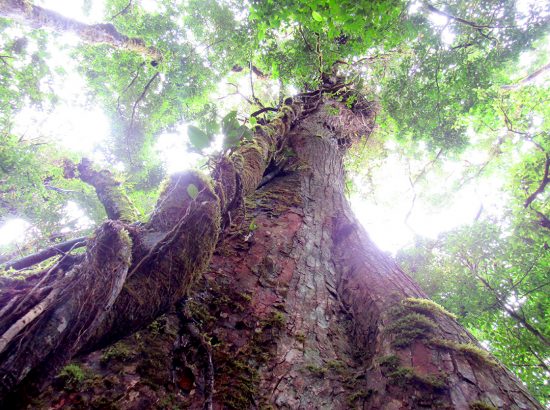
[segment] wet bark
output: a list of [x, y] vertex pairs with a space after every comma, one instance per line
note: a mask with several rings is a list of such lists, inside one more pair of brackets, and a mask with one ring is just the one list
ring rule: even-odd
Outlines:
[[[138, 261], [157, 251], [133, 259], [125, 284], [113, 305], [78, 350], [82, 354], [128, 334], [168, 311], [161, 323], [100, 351], [83, 356], [77, 361], [89, 376], [75, 387], [65, 373], [62, 385], [51, 384], [32, 404], [33, 408], [97, 408], [104, 397], [114, 408], [257, 408], [346, 409], [489, 408], [524, 409], [541, 408], [512, 374], [495, 361], [446, 311], [426, 300], [423, 291], [372, 243], [355, 219], [344, 196], [344, 173], [341, 158], [358, 131], [369, 133], [373, 118], [348, 109], [343, 103], [320, 98], [298, 121], [287, 135], [288, 126], [281, 126], [286, 143], [274, 150], [274, 142], [244, 147], [232, 161], [221, 160], [213, 176], [220, 183], [213, 190], [199, 180], [171, 181], [166, 192], [182, 189], [181, 194], [161, 197], [157, 214], [132, 236], [134, 254], [138, 238], [144, 249], [157, 249], [149, 243], [164, 243], [168, 249], [142, 266]], [[218, 226], [219, 242], [215, 233], [197, 231], [206, 224], [199, 218], [214, 191], [219, 201]], [[180, 207], [190, 181], [198, 186], [202, 196], [196, 202], [196, 218], [185, 219], [190, 207]], [[264, 176], [281, 167], [274, 154], [287, 144], [293, 151], [278, 174], [257, 190]], [[194, 221], [173, 241], [158, 241], [158, 232], [172, 232], [180, 221]], [[198, 255], [204, 238], [216, 238], [214, 256]], [[209, 266], [203, 274], [202, 266], [190, 272], [189, 263]], [[200, 277], [189, 295], [186, 290], [194, 283], [193, 276]]]
[[88, 25], [66, 17], [47, 9], [32, 4], [26, 0], [0, 0], [0, 16], [13, 19], [29, 25], [34, 28], [48, 28], [60, 32], [71, 32], [77, 35], [82, 41], [93, 44], [105, 43], [115, 47], [130, 50], [148, 56], [154, 60], [158, 60], [162, 58], [161, 54], [156, 48], [147, 46], [142, 39], [128, 37], [118, 32], [112, 24], [98, 24]]

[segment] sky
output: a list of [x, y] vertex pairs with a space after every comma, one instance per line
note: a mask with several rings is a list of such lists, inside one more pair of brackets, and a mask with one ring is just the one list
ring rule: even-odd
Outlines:
[[[466, 186], [445, 203], [435, 205], [422, 198], [417, 198], [407, 221], [404, 219], [411, 208], [413, 193], [409, 181], [409, 165], [395, 143], [387, 142], [386, 147], [389, 153], [387, 160], [375, 172], [376, 188], [371, 196], [371, 186], [365, 186], [360, 177], [354, 178], [357, 190], [350, 198], [351, 205], [358, 219], [381, 249], [393, 253], [413, 242], [416, 235], [434, 238], [440, 233], [473, 221], [483, 204], [483, 209], [498, 213], [500, 204], [504, 202], [500, 188], [501, 182], [497, 179], [485, 179]], [[98, 149], [110, 133], [109, 120], [99, 106], [85, 105], [86, 85], [68, 54], [68, 48], [58, 47], [59, 44], [75, 44], [78, 40], [70, 35], [61, 37], [50, 50], [52, 60], [66, 68], [67, 76], [60, 76], [54, 86], [63, 101], [52, 113], [47, 114], [28, 107], [19, 114], [15, 122], [15, 132], [29, 137], [40, 136], [56, 142], [66, 149], [79, 152], [100, 164], [102, 159]], [[163, 161], [168, 173], [178, 172], [196, 165], [202, 157], [186, 151], [187, 123], [182, 121], [172, 132], [158, 135], [155, 149]], [[35, 3], [86, 23], [101, 22], [103, 14], [103, 1], [92, 1], [89, 15], [83, 13], [80, 0], [42, 0]], [[9, 218], [0, 224], [0, 246], [16, 243], [22, 244], [36, 233], [36, 227], [21, 219]], [[430, 182], [433, 190], [444, 189], [452, 178], [460, 174], [462, 162], [448, 163], [448, 172], [441, 175], [430, 175]], [[76, 221], [82, 227], [90, 227], [92, 222], [76, 202], [68, 201], [66, 208], [66, 221]], [[433, 14], [430, 19], [436, 28], [441, 29], [442, 41], [449, 45], [455, 36], [446, 26], [448, 18]], [[232, 92], [226, 83], [221, 83], [213, 98], [223, 98]], [[154, 11], [156, 6], [154, 0], [140, 0], [141, 6], [148, 11]], [[249, 81], [243, 81], [238, 88], [243, 94], [250, 95]], [[411, 2], [409, 13], [418, 12], [419, 2]], [[523, 0], [519, 3], [526, 11], [534, 0]], [[476, 157], [477, 152], [466, 152], [469, 159]], [[225, 98], [238, 102], [239, 96], [233, 95]], [[412, 167], [422, 167], [423, 161], [419, 159]]]

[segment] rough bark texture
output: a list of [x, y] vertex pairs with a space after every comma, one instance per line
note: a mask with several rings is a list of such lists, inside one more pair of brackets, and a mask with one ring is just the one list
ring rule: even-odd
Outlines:
[[98, 24], [88, 25], [63, 16], [57, 13], [32, 4], [26, 0], [0, 0], [0, 16], [17, 20], [30, 25], [34, 28], [48, 28], [60, 32], [71, 32], [77, 35], [84, 42], [95, 44], [104, 43], [119, 48], [127, 49], [144, 55], [156, 60], [163, 58], [160, 53], [156, 48], [146, 46], [143, 40], [135, 38], [131, 38], [119, 33], [112, 24]]
[[[217, 187], [180, 175], [170, 181], [150, 222], [132, 234], [135, 249], [150, 249], [144, 258], [134, 258], [124, 288], [80, 351], [85, 352], [128, 334], [164, 312], [169, 312], [145, 330], [129, 336], [114, 345], [81, 357], [77, 365], [66, 367], [29, 407], [33, 408], [119, 408], [123, 409], [176, 408], [253, 408], [348, 409], [488, 408], [523, 409], [541, 408], [524, 389], [519, 381], [498, 363], [444, 310], [426, 299], [419, 287], [373, 244], [353, 216], [343, 194], [344, 174], [341, 161], [345, 148], [361, 133], [369, 133], [373, 118], [351, 110], [342, 103], [319, 96], [313, 105], [287, 109], [291, 118], [299, 111], [304, 113], [288, 134], [290, 121], [282, 121], [274, 135], [273, 128], [259, 129], [257, 139], [221, 161], [213, 174]], [[280, 174], [256, 191], [263, 175], [269, 173], [286, 144], [293, 152]], [[189, 182], [199, 186], [200, 197], [191, 202], [184, 194]], [[186, 292], [206, 264], [210, 263], [188, 296]], [[166, 252], [156, 248], [158, 242], [166, 246]], [[169, 232], [183, 232], [172, 239]], [[163, 257], [146, 259], [157, 252]], [[191, 219], [185, 214], [197, 212]]]
[[[77, 257], [64, 258], [52, 266], [22, 280], [4, 280], [0, 289], [1, 314], [0, 326], [0, 401], [9, 394], [15, 401], [18, 388], [45, 378], [77, 352], [91, 351], [136, 331], [150, 323], [173, 306], [182, 297], [186, 295], [191, 286], [207, 266], [217, 243], [222, 226], [231, 220], [231, 212], [237, 212], [244, 196], [254, 191], [268, 165], [284, 142], [292, 123], [303, 109], [301, 104], [283, 106], [281, 115], [269, 124], [257, 130], [254, 140], [244, 144], [230, 157], [221, 158], [214, 172], [215, 188], [204, 176], [191, 172], [172, 176], [162, 191], [154, 213], [147, 224], [105, 223], [104, 228], [116, 226], [121, 235], [128, 237], [131, 257], [120, 281], [116, 270], [109, 268], [110, 260], [104, 261], [106, 280], [112, 274], [111, 285], [122, 281], [123, 286], [107, 287], [105, 283], [93, 280], [93, 275], [79, 275], [80, 270], [96, 269], [88, 260], [98, 260], [106, 248], [118, 249], [111, 236], [106, 236], [98, 243], [91, 242], [84, 261]], [[119, 190], [113, 189], [111, 176], [91, 171], [88, 167], [78, 166], [81, 176], [94, 185], [107, 210], [129, 208], [126, 202], [113, 207], [120, 196]], [[82, 316], [70, 306], [71, 300], [64, 297], [63, 289], [80, 288], [80, 299], [98, 305], [89, 310], [90, 317]], [[72, 325], [58, 327], [58, 318], [50, 313], [49, 307], [65, 313], [61, 320]], [[30, 341], [43, 347], [35, 352], [25, 352], [25, 344]], [[112, 294], [108, 301], [94, 298], [105, 291]], [[194, 186], [198, 193], [192, 197], [189, 193], [189, 186]], [[72, 332], [73, 327], [82, 329], [76, 336]], [[42, 343], [43, 339], [52, 339], [54, 343]]]

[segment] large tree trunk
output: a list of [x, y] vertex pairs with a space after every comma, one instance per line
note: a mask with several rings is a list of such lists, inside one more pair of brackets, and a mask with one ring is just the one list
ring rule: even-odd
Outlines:
[[[321, 100], [312, 112], [300, 118], [288, 136], [288, 145], [293, 151], [279, 174], [256, 191], [246, 188], [260, 183], [241, 178], [245, 201], [245, 207], [221, 206], [226, 226], [207, 269], [190, 295], [176, 302], [174, 311], [142, 332], [126, 338], [113, 346], [78, 359], [85, 376], [67, 368], [35, 401], [32, 408], [105, 408], [107, 403], [115, 408], [252, 408], [401, 409], [432, 408], [481, 409], [485, 408], [526, 409], [541, 408], [511, 373], [499, 364], [445, 310], [427, 300], [419, 287], [373, 244], [354, 217], [344, 196], [343, 152], [363, 123], [367, 129], [370, 123], [340, 102]], [[165, 312], [176, 301], [171, 297], [164, 300], [165, 308], [145, 308], [146, 314], [137, 314], [141, 305], [133, 304], [132, 310], [116, 309], [116, 304], [94, 333], [79, 351], [87, 352], [135, 329], [157, 313]], [[158, 294], [142, 287], [155, 287], [156, 276], [148, 282], [143, 272], [130, 268], [135, 283], [123, 303], [131, 303], [131, 294]], [[141, 303], [157, 306], [160, 302], [144, 298]], [[174, 270], [162, 268], [167, 282]], [[164, 223], [164, 218], [156, 218], [148, 226]], [[182, 261], [175, 269], [188, 269]]]

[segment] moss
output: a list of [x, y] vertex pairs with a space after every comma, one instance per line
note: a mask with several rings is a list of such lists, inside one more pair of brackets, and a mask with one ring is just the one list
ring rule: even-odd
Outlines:
[[401, 361], [399, 357], [395, 355], [386, 355], [388, 356], [383, 356], [378, 359], [378, 364], [383, 368], [390, 370], [394, 370], [399, 367]]
[[423, 388], [427, 388], [435, 390], [441, 390], [447, 386], [447, 377], [443, 374], [438, 374], [422, 375], [415, 372], [413, 368], [399, 366], [387, 375], [392, 379], [394, 383], [402, 387], [413, 383], [422, 386]]
[[360, 401], [365, 401], [369, 399], [374, 393], [374, 389], [369, 389], [366, 391], [357, 391], [353, 393], [348, 397], [347, 401], [350, 406], [353, 406], [355, 402]]
[[430, 344], [436, 347], [444, 348], [450, 350], [460, 353], [474, 360], [479, 361], [487, 365], [491, 366], [495, 366], [497, 363], [491, 356], [488, 352], [471, 343], [460, 343], [445, 339], [435, 338], [430, 339]]
[[306, 335], [302, 333], [296, 333], [295, 335], [295, 339], [299, 342], [301, 343], [305, 343]]
[[243, 300], [244, 301], [250, 303], [252, 299], [252, 296], [249, 294], [245, 292], [240, 292], [239, 295]]
[[346, 370], [348, 366], [342, 361], [340, 360], [330, 360], [326, 362], [326, 367], [331, 370], [333, 370], [337, 372], [342, 373]]
[[328, 370], [324, 367], [319, 366], [311, 364], [305, 365], [305, 369], [316, 377], [317, 377], [321, 378], [325, 376]]
[[399, 366], [390, 373], [388, 375], [393, 381], [396, 384], [401, 387], [407, 385], [413, 378], [414, 372], [412, 368]]
[[128, 346], [123, 343], [119, 342], [119, 343], [115, 344], [106, 349], [101, 356], [100, 361], [101, 364], [104, 365], [112, 361], [116, 361], [123, 362], [127, 361], [135, 356], [135, 354]]
[[225, 375], [231, 377], [230, 385], [221, 387], [218, 392], [218, 396], [225, 406], [231, 409], [237, 409], [250, 408], [255, 403], [258, 393], [259, 375], [258, 370], [242, 360], [233, 360], [235, 361], [226, 360], [222, 369]]
[[60, 372], [57, 377], [61, 380], [65, 389], [72, 390], [77, 390], [82, 384], [89, 376], [86, 371], [77, 364], [72, 363], [65, 366]]
[[153, 337], [160, 335], [163, 331], [164, 325], [161, 320], [158, 319], [154, 321], [148, 326], [148, 329]]
[[216, 319], [211, 315], [209, 310], [207, 306], [203, 303], [201, 303], [195, 300], [189, 300], [186, 305], [186, 307], [193, 319], [202, 324], [206, 324], [211, 322]]
[[261, 330], [269, 328], [280, 329], [282, 329], [286, 323], [286, 319], [285, 315], [281, 312], [277, 311], [273, 311], [269, 317], [261, 322]]
[[395, 347], [405, 347], [411, 344], [415, 339], [423, 338], [437, 327], [436, 323], [432, 320], [424, 315], [414, 312], [412, 313], [408, 313], [393, 322], [387, 329], [388, 332], [393, 333], [395, 337], [391, 344]]
[[402, 301], [402, 305], [409, 309], [425, 315], [442, 315], [450, 317], [454, 319], [458, 318], [453, 313], [449, 312], [442, 306], [428, 299], [416, 298], [407, 298]]
[[498, 409], [494, 406], [485, 402], [481, 401], [475, 401], [469, 404], [469, 406], [470, 410], [496, 410]]
[[[289, 183], [281, 184], [270, 184], [269, 189], [263, 189], [259, 190], [254, 193], [254, 209], [260, 210], [272, 218], [278, 217], [293, 207], [300, 207], [302, 203], [302, 198], [299, 190], [293, 190], [289, 189]], [[292, 177], [287, 176], [287, 179]]]

